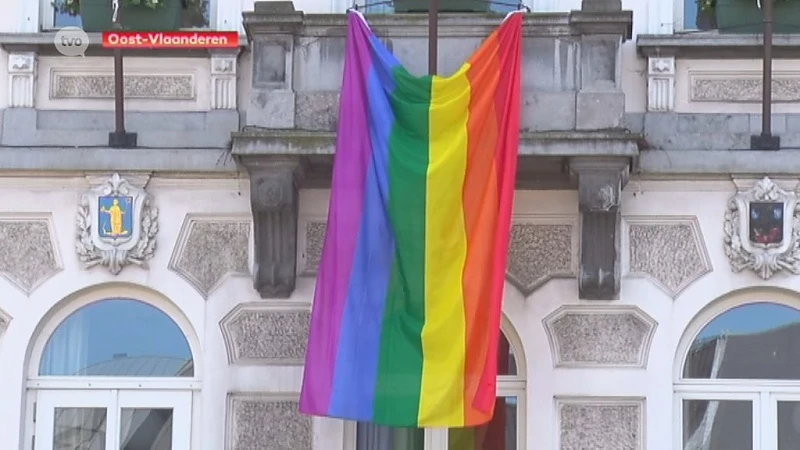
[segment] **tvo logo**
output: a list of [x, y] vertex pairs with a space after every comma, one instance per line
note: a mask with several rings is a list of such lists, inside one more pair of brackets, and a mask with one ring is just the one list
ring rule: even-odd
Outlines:
[[55, 36], [54, 43], [57, 51], [64, 56], [79, 56], [84, 57], [89, 45], [89, 36], [84, 30], [78, 27], [68, 26], [60, 29]]

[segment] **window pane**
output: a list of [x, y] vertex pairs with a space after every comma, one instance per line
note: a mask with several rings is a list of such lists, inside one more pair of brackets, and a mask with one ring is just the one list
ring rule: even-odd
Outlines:
[[683, 450], [753, 450], [753, 414], [751, 401], [683, 400]]
[[356, 450], [424, 450], [424, 430], [416, 428], [394, 428], [364, 423], [357, 424], [357, 443]]
[[780, 401], [778, 404], [778, 446], [777, 450], [795, 450], [800, 442], [800, 402], [794, 401]]
[[107, 412], [105, 408], [55, 408], [54, 435], [53, 450], [106, 450], [106, 434]]
[[120, 450], [127, 450], [152, 449], [167, 450], [172, 450], [172, 425], [173, 413], [172, 409], [132, 409], [126, 408], [122, 410], [120, 426]]
[[[210, 21], [210, 0], [185, 0], [185, 8], [182, 13], [181, 26], [185, 28], [205, 28], [209, 27]], [[80, 15], [72, 16], [61, 11], [60, 7], [56, 6], [54, 9], [53, 23], [56, 28], [71, 26], [82, 27]], [[66, 0], [57, 0], [55, 4], [58, 5], [63, 5]]]
[[46, 376], [87, 376], [190, 377], [194, 376], [192, 355], [187, 341], [179, 327], [163, 312], [145, 303], [133, 300], [115, 300], [101, 301], [85, 306], [72, 314], [58, 326], [44, 348], [39, 374]]
[[181, 26], [185, 28], [204, 28], [209, 26], [210, 22], [210, 15], [209, 0], [186, 0], [186, 8], [183, 12]]
[[448, 450], [517, 450], [517, 401], [516, 397], [497, 398], [493, 419], [485, 426], [470, 428], [456, 428], [448, 430]]
[[787, 306], [770, 303], [754, 303], [732, 309], [720, 315], [703, 328], [691, 346], [684, 367], [684, 378], [716, 379], [800, 379], [800, 364], [795, 363], [800, 357], [800, 311]]
[[684, 23], [683, 25], [685, 30], [697, 30], [697, 15], [698, 11], [697, 4], [697, 0], [684, 0]]

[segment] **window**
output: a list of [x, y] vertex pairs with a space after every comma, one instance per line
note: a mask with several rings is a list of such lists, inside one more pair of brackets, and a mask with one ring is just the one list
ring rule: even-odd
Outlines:
[[721, 450], [725, 449], [750, 450], [770, 449], [785, 450], [795, 447], [800, 440], [800, 310], [784, 304], [764, 302], [737, 305], [716, 316], [695, 335], [687, 349], [676, 386], [681, 445], [684, 450]]
[[[42, 0], [43, 21], [42, 25], [44, 29], [60, 28], [68, 26], [74, 26], [81, 27], [81, 21], [80, 14], [76, 15], [72, 15], [65, 12], [63, 7], [67, 0]], [[181, 1], [183, 6], [181, 23], [183, 28], [208, 28], [211, 23], [211, 7], [210, 0], [174, 0]]]
[[368, 424], [357, 424], [355, 432], [355, 444], [351, 447], [355, 450], [520, 450], [524, 448], [524, 409], [525, 379], [518, 369], [518, 362], [522, 361], [521, 355], [511, 344], [504, 332], [500, 337], [498, 356], [498, 396], [492, 421], [484, 426], [473, 428], [450, 429], [439, 439], [426, 439], [440, 430], [428, 430], [428, 437], [424, 429], [404, 428], [391, 428]]
[[41, 347], [34, 374], [29, 378], [28, 385], [35, 415], [29, 418], [33, 431], [32, 442], [34, 450], [97, 449], [137, 450], [141, 448], [171, 450], [190, 450], [193, 391], [196, 387], [194, 359], [188, 340], [181, 329], [172, 318], [151, 304], [131, 299], [115, 298], [95, 301], [73, 311], [60, 321]]

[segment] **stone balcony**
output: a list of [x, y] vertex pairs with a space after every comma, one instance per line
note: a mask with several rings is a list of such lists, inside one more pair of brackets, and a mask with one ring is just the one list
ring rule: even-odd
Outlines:
[[[584, 0], [581, 10], [568, 13], [526, 14], [523, 25], [522, 92], [518, 185], [520, 189], [579, 189], [583, 240], [592, 244], [582, 249], [581, 297], [611, 300], [619, 294], [619, 266], [616, 234], [619, 227], [618, 193], [626, 181], [632, 159], [638, 154], [639, 136], [624, 129], [625, 99], [621, 88], [620, 51], [623, 42], [631, 37], [632, 12], [622, 10], [618, 0]], [[243, 105], [244, 131], [233, 134], [232, 154], [249, 171], [255, 232], [255, 287], [264, 298], [289, 297], [295, 289], [299, 190], [303, 188], [326, 188], [330, 181], [345, 51], [346, 15], [308, 15], [296, 10], [291, 1], [256, 2], [254, 11], [243, 13], [252, 56], [249, 103]], [[422, 75], [428, 70], [428, 19], [426, 14], [367, 15], [371, 27], [410, 72]], [[455, 71], [490, 33], [500, 25], [503, 16], [472, 14], [442, 14], [439, 23], [438, 72], [445, 76]]]
[[[607, 155], [634, 155], [637, 150], [635, 137], [624, 131], [624, 99], [620, 77], [620, 45], [631, 36], [631, 12], [618, 10], [601, 12], [575, 11], [569, 13], [527, 14], [523, 27], [523, 44], [521, 142], [520, 154], [548, 156]], [[254, 11], [244, 13], [244, 25], [252, 44], [253, 70], [249, 104], [243, 105], [246, 131], [235, 136], [234, 152], [241, 155], [268, 154], [332, 155], [344, 60], [346, 24], [345, 15], [307, 15], [293, 9], [292, 2], [258, 2]], [[396, 14], [367, 16], [371, 26], [409, 71], [421, 75], [427, 72], [427, 15]], [[439, 22], [439, 73], [445, 75], [454, 72], [489, 33], [500, 24], [502, 17], [482, 15], [445, 15]], [[324, 182], [326, 174], [322, 173], [318, 181]]]

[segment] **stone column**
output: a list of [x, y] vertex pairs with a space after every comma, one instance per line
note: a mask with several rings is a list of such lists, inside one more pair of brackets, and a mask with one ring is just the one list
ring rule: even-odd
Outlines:
[[620, 238], [621, 228], [620, 197], [621, 191], [628, 179], [630, 161], [626, 158], [585, 157], [570, 160], [570, 169], [577, 174], [579, 185], [579, 207], [582, 219], [581, 238], [581, 258], [579, 270], [579, 298], [586, 300], [616, 300], [619, 296], [621, 271], [620, 264]]
[[290, 129], [295, 127], [295, 96], [292, 79], [294, 41], [295, 35], [303, 22], [303, 13], [295, 10], [292, 1], [264, 1], [255, 3], [254, 11], [244, 14], [244, 25], [251, 40], [252, 48], [252, 85], [249, 103], [246, 107], [246, 125], [270, 129]]
[[[621, 86], [621, 48], [623, 36], [614, 34], [599, 34], [589, 32], [592, 34], [583, 34], [580, 39], [580, 59], [579, 63], [580, 85], [576, 100], [576, 130], [597, 130], [622, 128], [624, 124], [625, 98]], [[622, 11], [621, 0], [582, 0], [581, 13], [618, 13]]]
[[35, 103], [37, 54], [34, 52], [17, 52], [8, 54], [8, 69], [9, 77], [8, 84], [9, 108], [33, 108]]
[[250, 176], [251, 192], [251, 206], [254, 224], [255, 264], [254, 273], [254, 286], [262, 298], [289, 298], [295, 288], [297, 265], [297, 239], [299, 195], [299, 186], [304, 177], [304, 166], [300, 157], [283, 156], [285, 157], [249, 158], [242, 161]]

